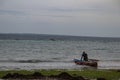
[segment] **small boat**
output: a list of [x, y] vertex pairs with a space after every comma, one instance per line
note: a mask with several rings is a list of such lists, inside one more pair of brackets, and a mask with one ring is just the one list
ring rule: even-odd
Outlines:
[[76, 63], [74, 64], [80, 65], [84, 65], [93, 67], [97, 67], [98, 66], [97, 61], [99, 60], [90, 59], [87, 61], [82, 61], [78, 59], [76, 59], [72, 60]]

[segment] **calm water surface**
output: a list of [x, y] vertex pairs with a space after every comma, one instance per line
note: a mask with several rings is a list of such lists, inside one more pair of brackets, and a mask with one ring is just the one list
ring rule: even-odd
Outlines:
[[95, 59], [99, 60], [98, 65], [98, 69], [120, 69], [120, 41], [102, 41], [82, 40], [57, 40], [53, 41], [49, 40], [0, 40], [0, 70], [4, 70], [19, 69], [24, 69], [28, 70], [35, 69], [76, 69], [89, 68], [91, 67], [75, 65], [73, 61], [74, 58], [80, 58], [81, 55], [84, 50], [87, 52], [90, 59]]

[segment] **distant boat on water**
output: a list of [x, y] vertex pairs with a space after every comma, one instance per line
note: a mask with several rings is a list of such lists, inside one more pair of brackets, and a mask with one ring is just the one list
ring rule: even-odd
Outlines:
[[49, 39], [52, 41], [57, 41], [53, 38]]

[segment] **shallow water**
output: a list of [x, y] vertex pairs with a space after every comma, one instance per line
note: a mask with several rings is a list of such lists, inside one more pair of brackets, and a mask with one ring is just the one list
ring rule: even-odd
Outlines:
[[95, 59], [99, 60], [98, 65], [98, 69], [120, 69], [120, 41], [105, 41], [93, 40], [95, 41], [87, 40], [58, 40], [54, 41], [48, 40], [0, 40], [0, 70], [4, 70], [19, 69], [28, 69], [26, 70], [33, 69], [79, 69], [90, 68], [92, 67], [75, 65], [73, 61], [74, 58], [80, 58], [81, 55], [84, 50], [87, 52], [90, 59]]

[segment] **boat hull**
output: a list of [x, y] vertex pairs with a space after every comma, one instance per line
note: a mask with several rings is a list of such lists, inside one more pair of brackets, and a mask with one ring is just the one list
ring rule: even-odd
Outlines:
[[74, 59], [75, 64], [80, 65], [84, 65], [93, 67], [97, 67], [98, 66], [97, 61], [89, 60], [91, 61], [82, 61], [78, 59]]

